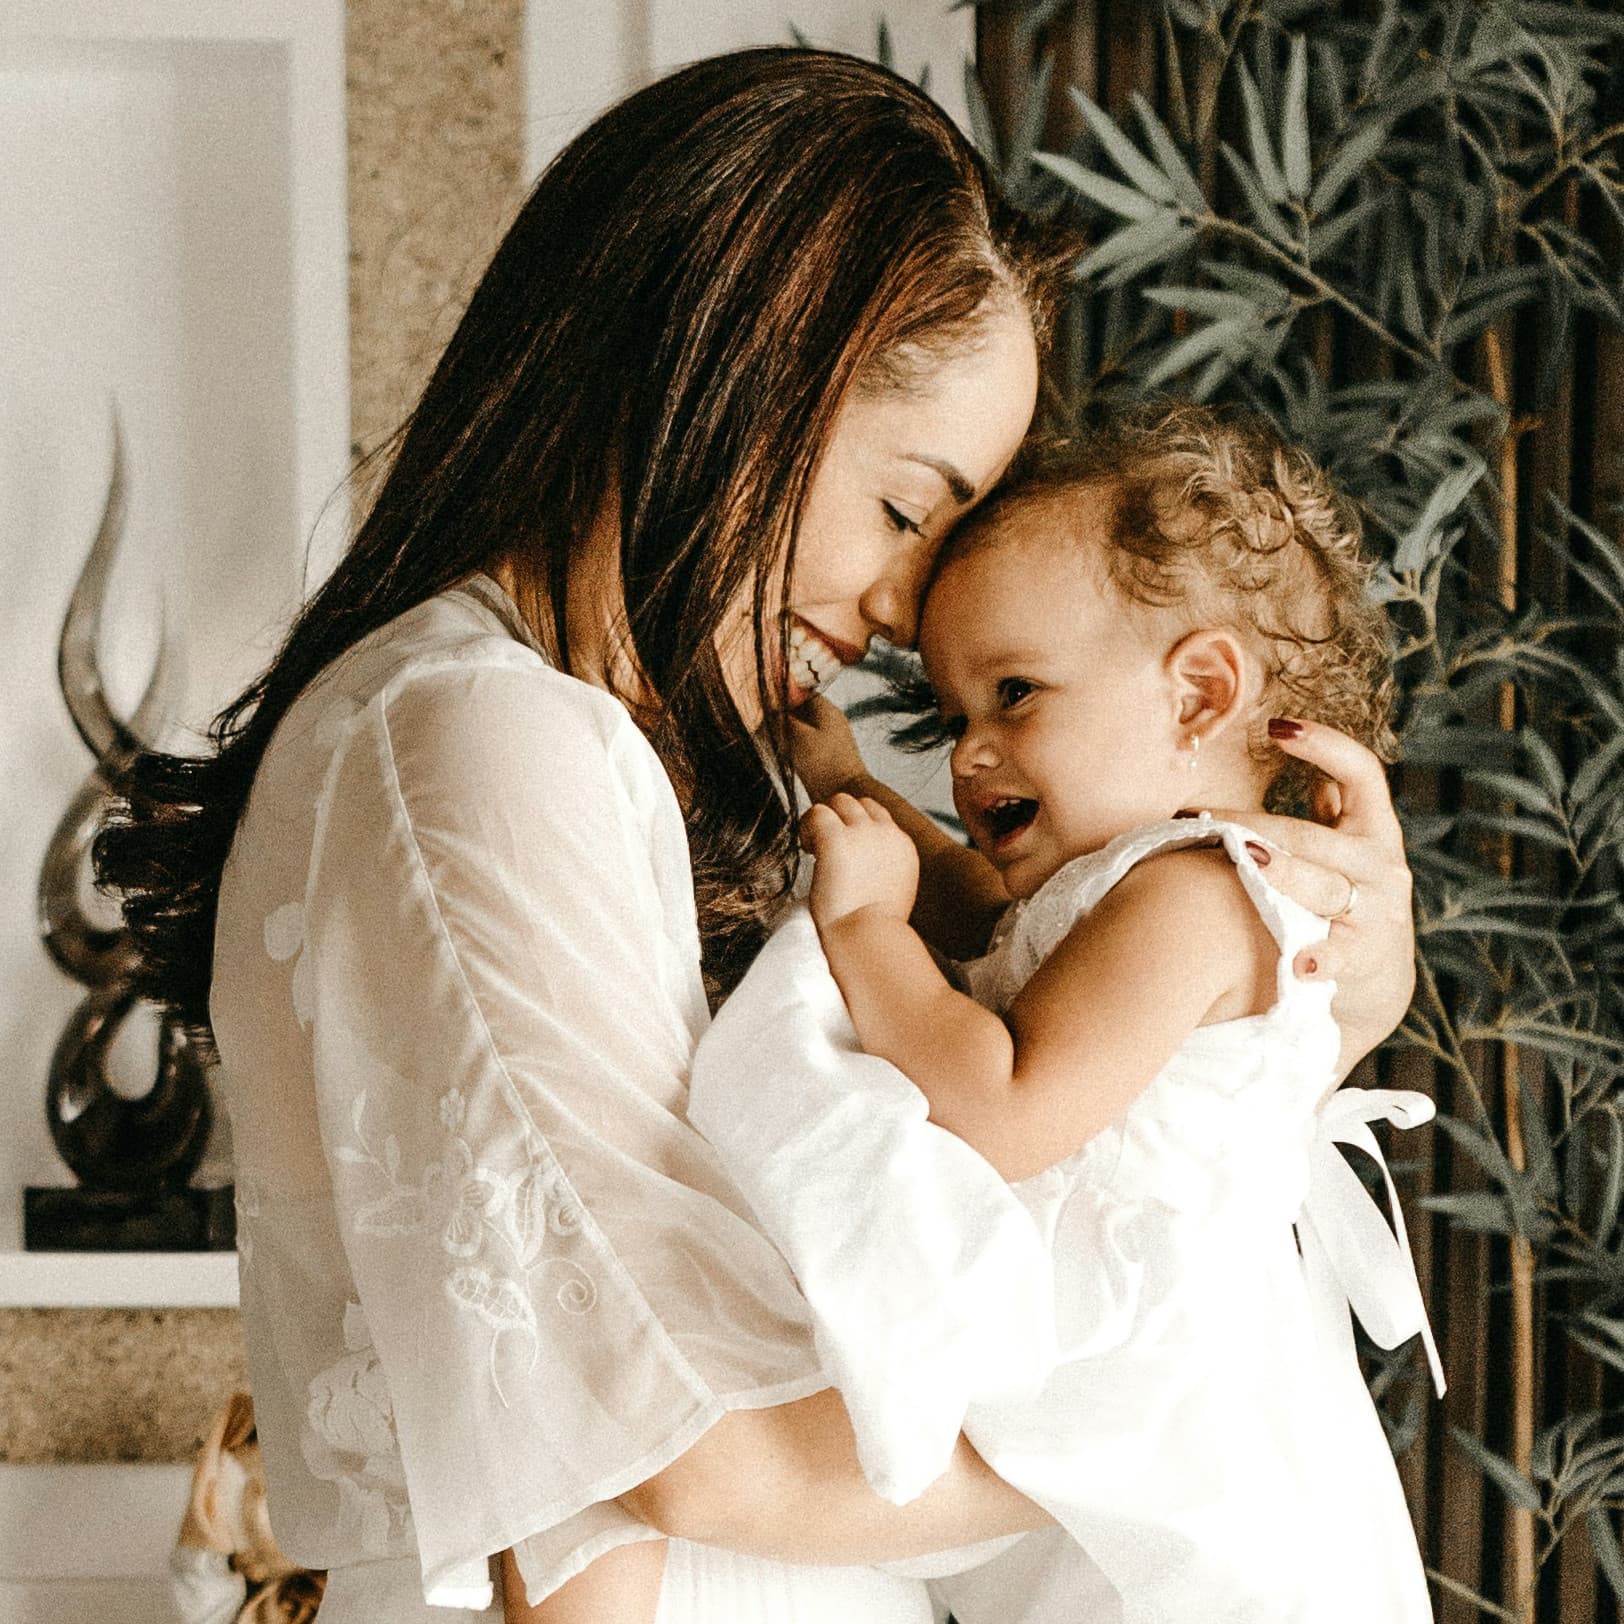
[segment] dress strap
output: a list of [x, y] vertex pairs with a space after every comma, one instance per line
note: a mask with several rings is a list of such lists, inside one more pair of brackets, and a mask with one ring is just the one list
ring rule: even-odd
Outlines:
[[[1425, 1311], [1397, 1191], [1370, 1124], [1383, 1119], [1404, 1130], [1422, 1124], [1434, 1116], [1434, 1102], [1414, 1091], [1343, 1088], [1329, 1096], [1317, 1113], [1315, 1138], [1311, 1147], [1309, 1188], [1296, 1225], [1315, 1315], [1328, 1339], [1352, 1346], [1350, 1308], [1377, 1345], [1390, 1350], [1417, 1333], [1421, 1336], [1436, 1391], [1441, 1399], [1446, 1383], [1439, 1352]], [[1359, 1176], [1338, 1150], [1338, 1145], [1351, 1145], [1373, 1158], [1382, 1173], [1392, 1217], [1391, 1229]]]

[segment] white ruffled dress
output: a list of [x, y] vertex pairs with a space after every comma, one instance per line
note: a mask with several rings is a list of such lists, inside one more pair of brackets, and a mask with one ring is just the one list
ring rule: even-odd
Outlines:
[[[1135, 863], [1170, 847], [1220, 840], [1279, 946], [1278, 1000], [1267, 1013], [1196, 1029], [1118, 1122], [1065, 1162], [1013, 1187], [1031, 1231], [998, 1250], [996, 1277], [955, 1270], [956, 1255], [986, 1261], [982, 1176], [944, 1154], [918, 1091], [877, 1060], [854, 1096], [851, 1029], [804, 910], [782, 927], [700, 1046], [689, 1109], [793, 1266], [813, 1310], [819, 1353], [847, 1400], [870, 1482], [898, 1503], [916, 1496], [943, 1468], [960, 1427], [999, 1474], [1047, 1507], [1061, 1525], [938, 1587], [962, 1624], [1420, 1624], [1433, 1616], [1398, 1475], [1355, 1357], [1349, 1305], [1384, 1346], [1422, 1333], [1441, 1392], [1442, 1380], [1389, 1180], [1396, 1235], [1336, 1146], [1352, 1144], [1381, 1163], [1371, 1121], [1411, 1126], [1432, 1114], [1419, 1094], [1333, 1088], [1339, 1042], [1328, 984], [1298, 981], [1291, 962], [1326, 927], [1271, 886], [1244, 846], [1249, 832], [1206, 817], [1145, 827], [1069, 864], [1005, 917], [989, 955], [963, 968], [972, 995], [1002, 1013], [1061, 939]], [[827, 1054], [817, 1078], [741, 1067], [744, 1056], [814, 1050], [817, 1033]]]

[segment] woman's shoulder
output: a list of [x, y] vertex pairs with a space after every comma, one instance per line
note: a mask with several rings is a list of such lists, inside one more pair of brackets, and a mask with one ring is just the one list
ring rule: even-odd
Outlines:
[[614, 696], [555, 668], [536, 645], [481, 595], [457, 586], [405, 611], [340, 656], [289, 713], [280, 742], [285, 749], [305, 747], [327, 762], [364, 736], [395, 778], [488, 789], [494, 780], [563, 793], [631, 792], [639, 799], [660, 789], [664, 774], [646, 739]]

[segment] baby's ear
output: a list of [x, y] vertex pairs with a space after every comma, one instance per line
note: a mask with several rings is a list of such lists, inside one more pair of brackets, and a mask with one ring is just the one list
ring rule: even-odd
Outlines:
[[1166, 656], [1165, 666], [1176, 708], [1176, 722], [1183, 727], [1196, 727], [1208, 738], [1248, 712], [1261, 689], [1262, 674], [1257, 659], [1234, 632], [1223, 628], [1193, 630], [1180, 639]]

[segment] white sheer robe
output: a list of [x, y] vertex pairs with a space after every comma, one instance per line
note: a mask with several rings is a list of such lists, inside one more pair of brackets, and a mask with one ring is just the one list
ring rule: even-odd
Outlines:
[[[825, 1387], [796, 1282], [685, 1115], [690, 1058], [707, 1021], [683, 820], [653, 751], [612, 697], [550, 669], [500, 590], [479, 576], [398, 619], [345, 656], [289, 713], [261, 768], [221, 886], [212, 1006], [237, 1162], [243, 1316], [276, 1536], [295, 1561], [333, 1571], [325, 1620], [417, 1617], [417, 1600], [474, 1610], [492, 1605], [487, 1557], [513, 1544], [532, 1597], [553, 1589], [605, 1549], [649, 1535], [613, 1499], [678, 1456], [727, 1410], [788, 1402]], [[804, 1574], [784, 1619], [928, 1620], [923, 1586], [872, 1570]], [[683, 1581], [703, 1596], [702, 1552], [685, 1553]]]

